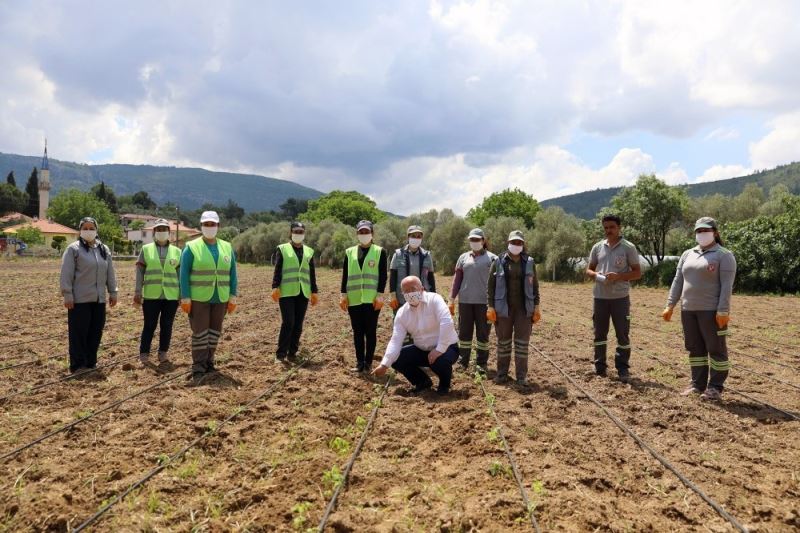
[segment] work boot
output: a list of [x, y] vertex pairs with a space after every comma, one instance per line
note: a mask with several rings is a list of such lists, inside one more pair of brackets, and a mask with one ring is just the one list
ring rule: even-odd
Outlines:
[[412, 394], [419, 394], [431, 388], [433, 384], [429, 377], [427, 380], [419, 383], [415, 386], [409, 391]]
[[506, 374], [497, 374], [494, 379], [495, 384], [502, 384], [508, 382], [509, 378], [510, 377]]
[[148, 364], [149, 362], [149, 354], [147, 353], [140, 353], [139, 355], [139, 359], [142, 364]]
[[168, 353], [165, 351], [160, 351], [159, 349], [158, 355], [159, 363], [164, 363], [168, 362]]
[[722, 400], [721, 393], [718, 389], [712, 387], [708, 387], [705, 392], [703, 392], [701, 396], [701, 400], [710, 401], [718, 401]]
[[693, 386], [690, 386], [684, 390], [679, 394], [682, 396], [690, 396], [694, 394], [696, 395], [700, 395], [704, 392], [699, 389]]
[[355, 373], [359, 373], [364, 372], [365, 367], [364, 363], [360, 362], [358, 362], [356, 366], [352, 368], [351, 367], [351, 372]]
[[619, 381], [623, 383], [628, 384], [630, 383], [632, 378], [628, 372], [620, 372], [618, 377]]

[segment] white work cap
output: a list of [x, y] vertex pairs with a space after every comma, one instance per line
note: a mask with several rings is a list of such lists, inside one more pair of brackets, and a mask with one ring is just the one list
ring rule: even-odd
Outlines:
[[204, 211], [201, 216], [200, 223], [211, 221], [219, 224], [220, 219], [218, 213], [214, 211]]

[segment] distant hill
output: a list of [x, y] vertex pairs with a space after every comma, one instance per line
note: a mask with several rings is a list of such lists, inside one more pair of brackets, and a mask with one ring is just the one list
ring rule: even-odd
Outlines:
[[[752, 183], [758, 184], [766, 194], [773, 185], [782, 184], [786, 185], [793, 194], [800, 194], [800, 162], [796, 162], [781, 166], [769, 170], [764, 170], [750, 175], [722, 180], [687, 185], [687, 191], [690, 196], [697, 197], [718, 193], [729, 196], [735, 196], [742, 192], [746, 185]], [[542, 207], [560, 206], [567, 212], [584, 219], [592, 219], [604, 207], [610, 204], [611, 199], [620, 191], [621, 187], [598, 189], [546, 200], [541, 202]]]
[[[324, 194], [319, 191], [288, 181], [256, 175], [209, 171], [201, 168], [184, 168], [143, 165], [110, 164], [102, 165], [88, 165], [49, 159], [52, 186], [51, 197], [60, 190], [70, 188], [86, 190], [103, 180], [118, 195], [127, 195], [142, 190], [147, 191], [152, 199], [159, 204], [171, 202], [187, 210], [200, 208], [204, 203], [225, 204], [229, 198], [249, 212], [275, 210], [289, 198], [314, 199]], [[40, 169], [41, 157], [0, 153], [0, 180], [4, 181], [8, 173], [13, 170], [18, 187], [23, 190], [34, 166]]]

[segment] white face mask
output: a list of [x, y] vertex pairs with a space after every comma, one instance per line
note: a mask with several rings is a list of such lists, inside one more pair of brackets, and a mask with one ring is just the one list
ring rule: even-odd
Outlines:
[[361, 244], [366, 245], [372, 242], [372, 234], [358, 234], [358, 239]]
[[155, 232], [154, 236], [156, 241], [163, 242], [168, 240], [170, 235], [168, 231], [166, 232]]
[[422, 291], [412, 291], [414, 292], [403, 293], [404, 298], [409, 305], [413, 307], [417, 307], [422, 299]]
[[523, 246], [519, 245], [508, 244], [508, 250], [511, 254], [515, 255], [519, 255], [523, 250]]
[[415, 249], [420, 247], [422, 242], [422, 238], [409, 238], [408, 241], [410, 247]]
[[88, 242], [92, 242], [96, 239], [97, 235], [97, 231], [95, 230], [81, 230], [80, 235], [83, 240]]
[[469, 243], [471, 250], [475, 252], [479, 251], [483, 249], [483, 242], [480, 241], [476, 242], [473, 241], [469, 241]]
[[700, 232], [695, 234], [696, 241], [701, 247], [705, 247], [711, 245], [715, 241], [714, 232]]
[[206, 226], [202, 226], [201, 229], [204, 237], [209, 238], [207, 239], [212, 239], [216, 237], [218, 231], [218, 227], [216, 226], [212, 226], [210, 227]]
[[303, 234], [292, 233], [291, 238], [292, 242], [297, 243], [302, 243], [304, 240], [305, 236], [304, 232]]

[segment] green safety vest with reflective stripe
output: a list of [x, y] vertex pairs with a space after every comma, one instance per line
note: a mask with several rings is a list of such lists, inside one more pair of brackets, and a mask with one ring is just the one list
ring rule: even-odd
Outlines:
[[145, 266], [142, 295], [146, 299], [160, 299], [163, 290], [164, 298], [168, 300], [179, 300], [179, 284], [178, 269], [180, 261], [181, 250], [172, 244], [168, 245], [167, 252], [163, 266], [162, 266], [157, 245], [153, 243], [143, 245], [142, 250]]
[[354, 306], [373, 302], [378, 293], [379, 265], [382, 247], [372, 244], [364, 259], [363, 268], [358, 264], [358, 246], [354, 246], [346, 250], [346, 256], [348, 263], [348, 276], [346, 282], [348, 305]]
[[187, 244], [193, 255], [192, 269], [190, 273], [190, 283], [191, 299], [200, 302], [208, 302], [213, 298], [215, 286], [221, 303], [229, 301], [230, 291], [230, 273], [232, 261], [232, 248], [229, 242], [217, 238], [218, 258], [216, 265], [210, 250], [202, 238], [197, 238]]
[[284, 243], [278, 247], [282, 255], [282, 274], [280, 287], [281, 297], [290, 297], [299, 295], [301, 291], [307, 299], [311, 293], [310, 270], [310, 262], [315, 250], [303, 244], [303, 251], [302, 262], [299, 262], [296, 254], [293, 245], [289, 243]]

